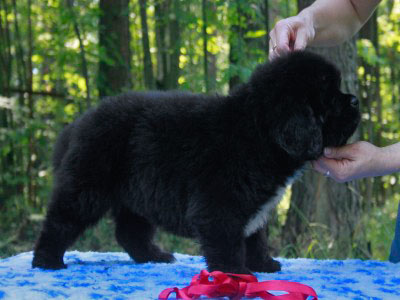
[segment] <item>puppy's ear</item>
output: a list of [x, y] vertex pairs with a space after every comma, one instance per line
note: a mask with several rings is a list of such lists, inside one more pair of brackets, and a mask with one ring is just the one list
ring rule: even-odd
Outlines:
[[312, 109], [306, 105], [297, 104], [285, 111], [273, 130], [275, 139], [278, 145], [292, 157], [298, 160], [310, 160], [315, 159], [321, 155], [323, 150], [323, 142], [321, 126], [316, 121]]

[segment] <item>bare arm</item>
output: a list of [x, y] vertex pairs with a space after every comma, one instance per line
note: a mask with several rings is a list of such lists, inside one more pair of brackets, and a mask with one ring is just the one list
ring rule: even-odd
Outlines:
[[309, 18], [313, 18], [313, 22], [315, 30], [315, 36], [310, 45], [315, 46], [330, 46], [339, 44], [347, 40], [360, 30], [363, 25], [369, 18], [380, 1], [381, 0], [318, 0], [308, 8], [308, 12], [303, 12], [306, 14], [310, 14]]
[[362, 26], [367, 21], [381, 0], [316, 0], [313, 4], [302, 11], [296, 16], [281, 20], [275, 26], [270, 33], [270, 58], [273, 58], [287, 51], [303, 49], [308, 45], [313, 46], [331, 46], [339, 44], [352, 37]]

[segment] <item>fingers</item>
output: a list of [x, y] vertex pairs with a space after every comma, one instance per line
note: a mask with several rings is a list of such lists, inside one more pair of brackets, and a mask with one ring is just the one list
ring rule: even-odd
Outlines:
[[332, 147], [324, 149], [324, 155], [312, 163], [313, 169], [321, 174], [325, 174], [329, 171], [329, 177], [338, 182], [345, 182], [370, 176], [375, 176], [379, 174], [379, 170], [374, 159], [379, 148], [367, 142], [360, 141], [355, 143], [346, 145], [341, 147]]
[[341, 183], [346, 182], [352, 179], [351, 175], [352, 165], [351, 167], [352, 162], [346, 159], [342, 160], [331, 159], [329, 158], [322, 157], [317, 160], [312, 162], [313, 169], [323, 175], [329, 174], [329, 177], [336, 181]]
[[289, 42], [290, 44], [290, 27], [286, 25], [286, 20], [282, 20], [278, 22], [277, 23], [270, 33], [269, 52], [269, 56], [270, 60], [271, 60], [289, 51], [290, 51]]
[[329, 170], [330, 175], [335, 173], [334, 171], [338, 161], [330, 159], [327, 159], [323, 157], [321, 157], [321, 158], [317, 160], [312, 162], [312, 167], [313, 165], [314, 170], [322, 174], [326, 174]]
[[272, 40], [271, 38], [269, 41], [269, 59], [270, 61], [276, 58], [277, 57], [278, 57], [277, 53], [275, 52], [276, 48], [275, 50], [276, 47], [273, 41]]
[[275, 26], [270, 33], [270, 40], [269, 47], [270, 45], [269, 58], [273, 59], [281, 55], [290, 51], [297, 50], [302, 50], [306, 48], [309, 41], [313, 39], [313, 30], [307, 22], [302, 18], [298, 16], [294, 16], [277, 22]]
[[358, 145], [356, 144], [349, 144], [339, 147], [333, 147], [325, 148], [324, 151], [324, 156], [328, 158], [341, 159], [345, 159], [354, 160], [358, 150]]
[[306, 29], [305, 28], [301, 28], [297, 31], [296, 38], [294, 44], [294, 50], [302, 50], [306, 48], [308, 41], [309, 35]]
[[311, 163], [314, 170], [322, 174], [326, 174], [326, 173], [328, 170], [323, 166], [319, 160], [315, 160], [317, 161], [312, 161]]
[[275, 41], [276, 48], [275, 50], [278, 54], [282, 54], [286, 52], [290, 51], [290, 39], [292, 34], [290, 25], [288, 24], [288, 20], [282, 20], [277, 23], [274, 29], [273, 34]]

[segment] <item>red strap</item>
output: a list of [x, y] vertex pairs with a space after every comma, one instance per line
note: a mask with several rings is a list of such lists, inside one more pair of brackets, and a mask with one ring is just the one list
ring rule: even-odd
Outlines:
[[[194, 276], [189, 286], [182, 289], [174, 288], [168, 288], [161, 292], [158, 299], [161, 300], [167, 300], [172, 293], [176, 293], [176, 299], [182, 299], [186, 300], [197, 299], [203, 295], [210, 298], [229, 297], [233, 300], [240, 300], [242, 297], [253, 298], [259, 297], [266, 300], [307, 300], [310, 296], [312, 300], [318, 300], [316, 292], [310, 287], [296, 282], [292, 282], [281, 280], [276, 280], [259, 282], [255, 276], [251, 275], [224, 273], [219, 271], [215, 271], [210, 273], [203, 269], [199, 274]], [[267, 291], [281, 291], [286, 293], [281, 295], [273, 295]]]

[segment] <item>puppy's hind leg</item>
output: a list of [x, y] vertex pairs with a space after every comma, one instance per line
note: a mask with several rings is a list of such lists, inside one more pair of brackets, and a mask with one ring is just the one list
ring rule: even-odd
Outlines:
[[47, 269], [57, 269], [66, 268], [63, 259], [64, 254], [67, 249], [88, 226], [93, 225], [104, 215], [108, 208], [105, 202], [97, 198], [102, 195], [88, 191], [82, 191], [78, 192], [70, 186], [66, 185], [59, 185], [55, 187], [44, 224], [41, 233], [34, 250], [34, 257], [32, 263], [32, 267], [37, 267]]
[[113, 211], [116, 224], [116, 238], [118, 242], [125, 250], [135, 262], [139, 263], [154, 262], [159, 262], [170, 263], [176, 261], [172, 254], [162, 251], [158, 246], [154, 244], [153, 239], [155, 232], [155, 228], [145, 218], [133, 213], [126, 207], [119, 207]]

